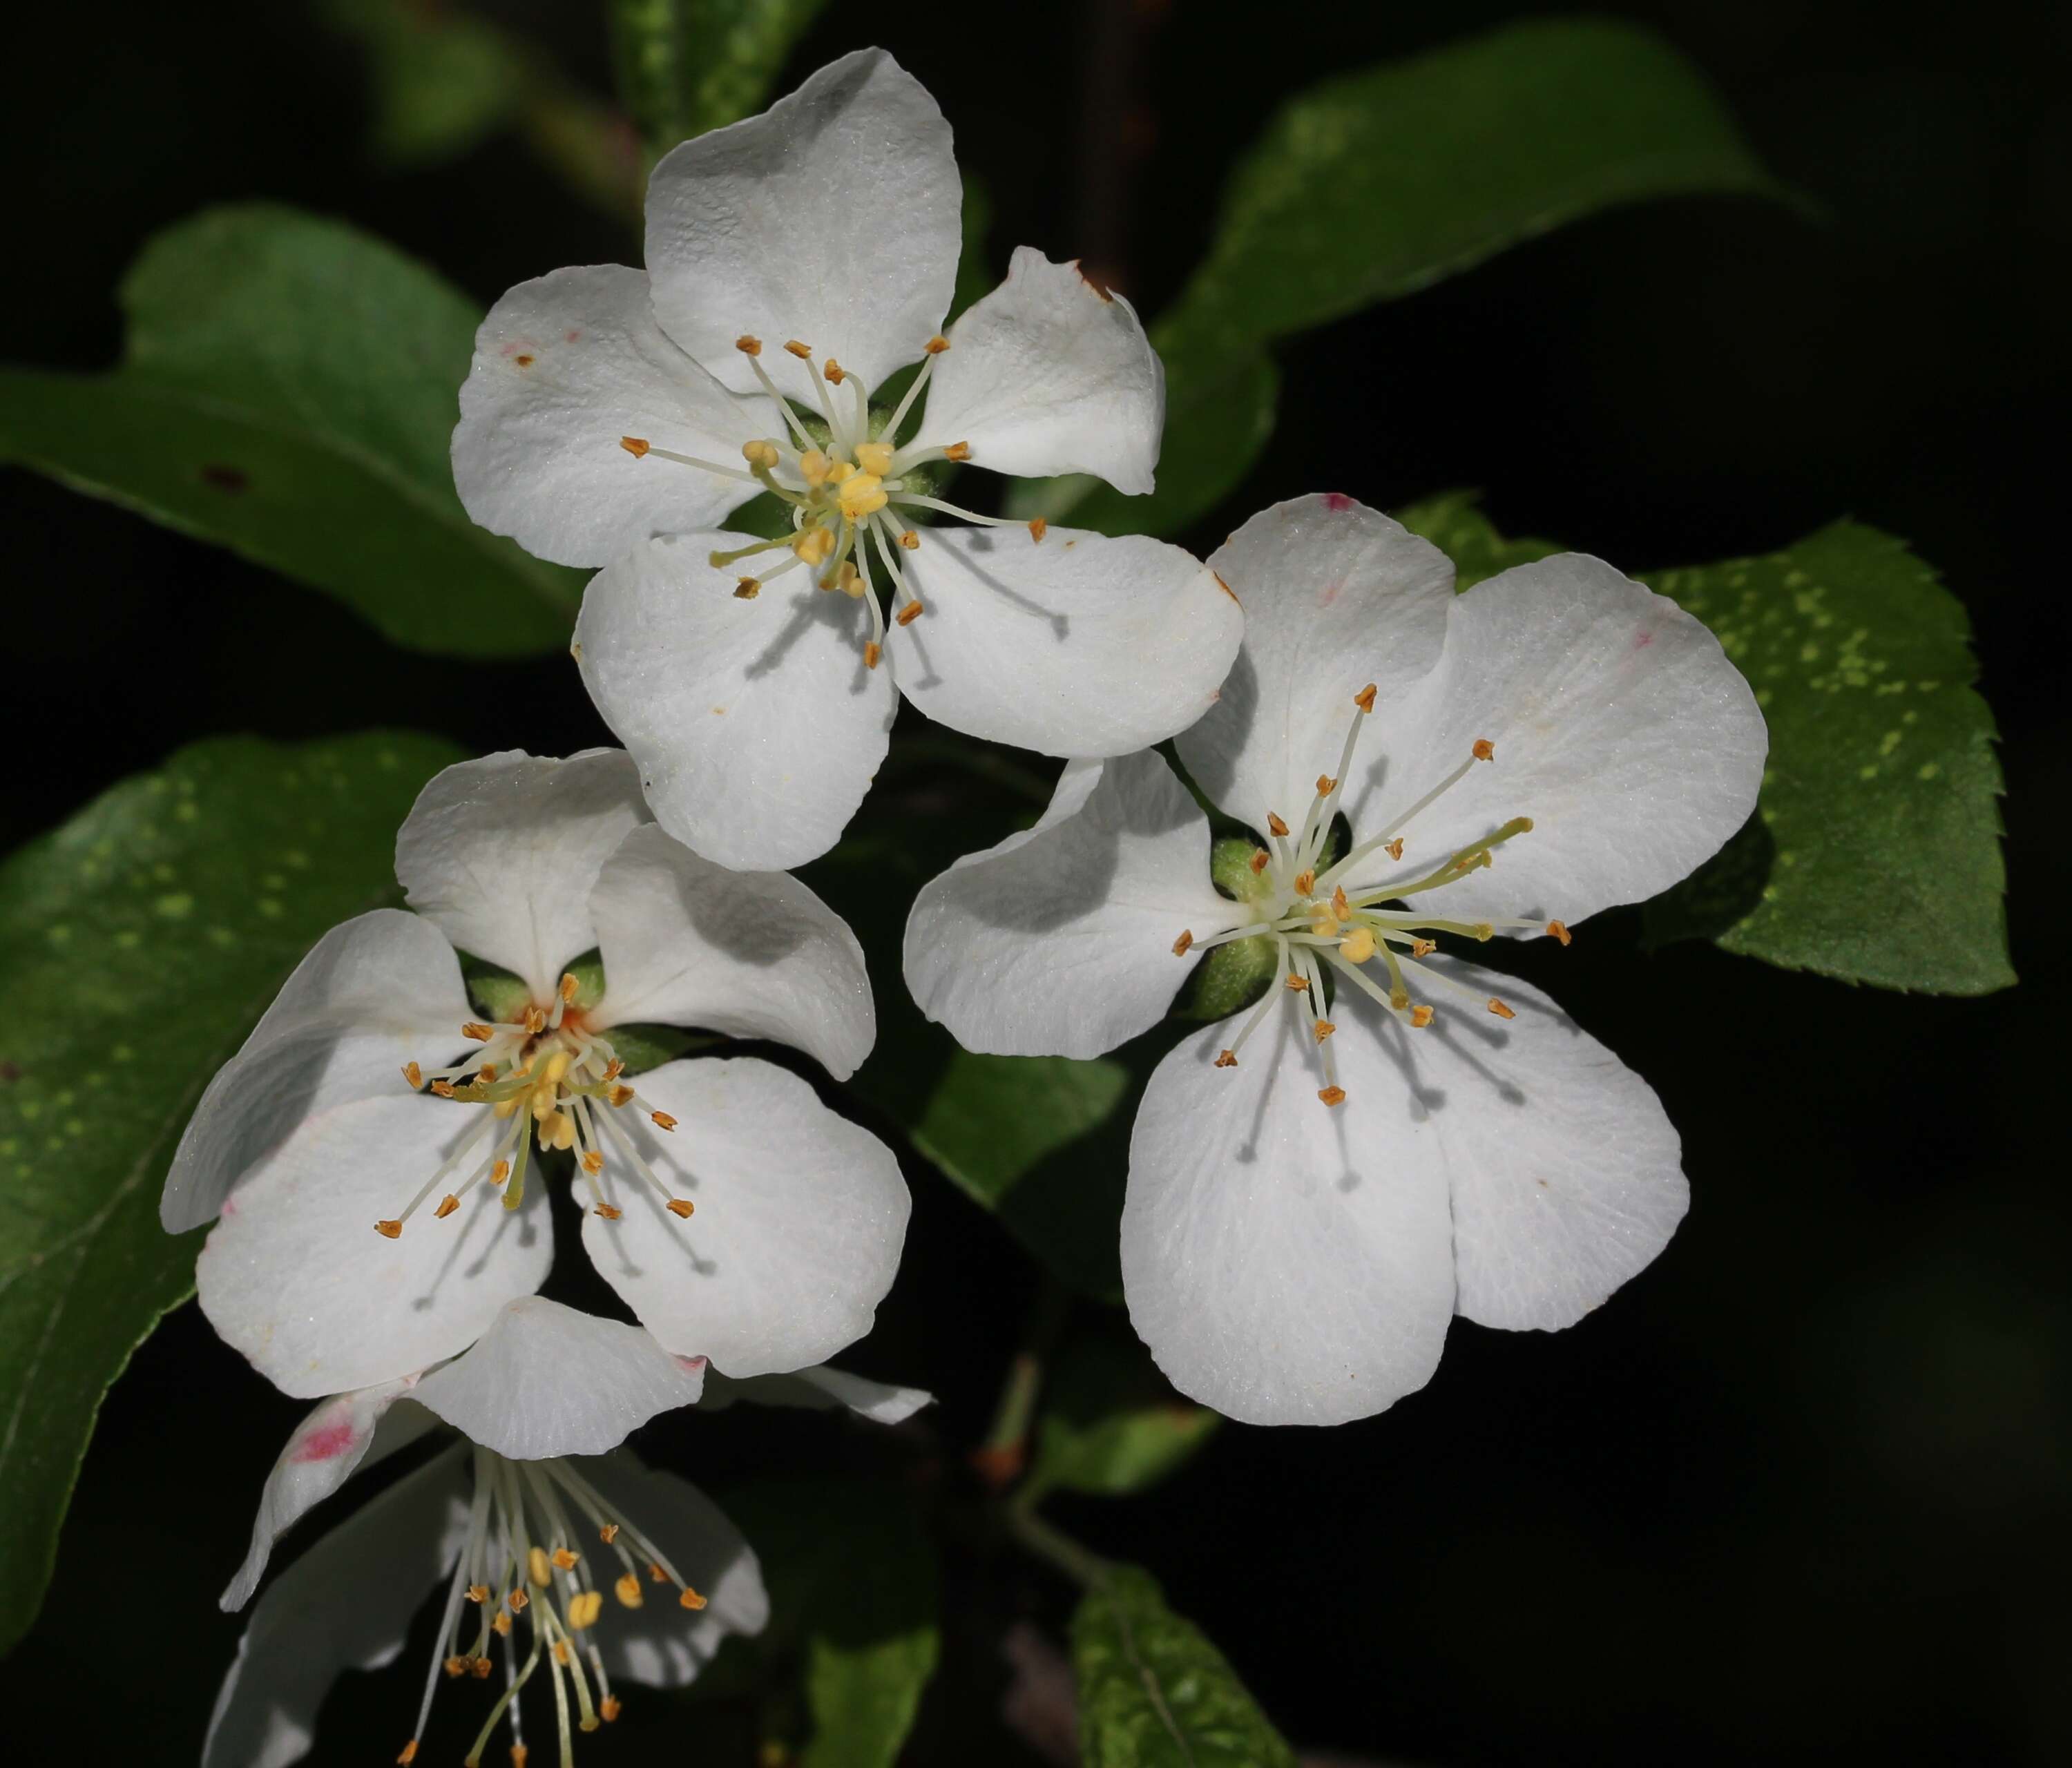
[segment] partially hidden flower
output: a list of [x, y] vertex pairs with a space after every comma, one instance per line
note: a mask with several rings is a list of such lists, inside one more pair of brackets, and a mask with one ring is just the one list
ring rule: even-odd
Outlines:
[[248, 1557], [222, 1598], [232, 1611], [251, 1599], [279, 1536], [347, 1481], [446, 1423], [463, 1436], [357, 1511], [306, 1552], [260, 1599], [217, 1700], [204, 1752], [204, 1768], [281, 1768], [308, 1753], [324, 1692], [345, 1668], [374, 1668], [394, 1659], [427, 1595], [443, 1581], [442, 1614], [414, 1723], [397, 1761], [414, 1760], [442, 1682], [478, 1682], [481, 1721], [466, 1762], [475, 1766], [500, 1726], [508, 1727], [514, 1763], [525, 1762], [524, 1712], [552, 1713], [565, 1763], [574, 1730], [590, 1731], [619, 1716], [619, 1684], [678, 1687], [693, 1680], [727, 1634], [759, 1633], [769, 1610], [756, 1556], [720, 1511], [686, 1481], [643, 1466], [619, 1446], [630, 1430], [656, 1412], [697, 1399], [701, 1361], [670, 1357], [643, 1330], [529, 1297], [514, 1303], [466, 1355], [429, 1372], [330, 1397], [296, 1428], [265, 1484]]
[[1231, 946], [1218, 985], [1248, 955], [1263, 993], [1166, 1055], [1149, 1083], [1133, 1129], [1120, 1252], [1132, 1321], [1178, 1388], [1235, 1417], [1261, 1423], [1331, 1423], [1377, 1412], [1429, 1379], [1453, 1313], [1492, 1326], [1552, 1329], [1570, 1325], [1656, 1256], [1687, 1208], [1679, 1140], [1651, 1088], [1530, 985], [1478, 969], [1438, 948], [1502, 935], [1570, 941], [1570, 928], [1603, 908], [1659, 894], [1713, 853], [1753, 812], [1768, 742], [1753, 693], [1702, 623], [1597, 559], [1568, 553], [1508, 570], [1456, 597], [1448, 560], [1389, 519], [1337, 495], [1295, 500], [1255, 516], [1210, 561], [1247, 602], [1246, 642], [1219, 705], [1176, 745], [1194, 779], [1219, 808], [1258, 833], [1212, 851], [1207, 820], [1158, 754], [1070, 763], [1035, 828], [960, 861], [920, 893], [906, 933], [905, 972], [918, 1002], [974, 1051], [1091, 1057], [1159, 1022], [1201, 954]]
[[[884, 757], [898, 689], [932, 717], [975, 735], [1058, 754], [1120, 754], [1171, 735], [1207, 709], [1235, 652], [1243, 624], [1235, 601], [1195, 559], [1166, 544], [976, 516], [932, 495], [931, 471], [961, 461], [1006, 475], [1096, 474], [1128, 494], [1150, 491], [1163, 424], [1163, 370], [1130, 304], [1030, 248], [1016, 251], [1005, 282], [944, 331], [960, 245], [961, 187], [948, 124], [927, 92], [882, 50], [845, 56], [760, 115], [681, 144], [655, 167], [648, 195], [645, 266], [566, 268], [508, 291], [482, 326], [452, 449], [457, 487], [474, 520], [548, 560], [602, 569], [587, 590], [574, 647], [586, 683], [606, 720], [638, 761], [659, 821], [700, 853], [730, 866], [799, 865], [834, 844]], [[781, 538], [724, 530], [728, 512], [767, 493], [784, 512]], [[890, 411], [872, 403], [895, 370], [919, 365]]]
[[[287, 1393], [309, 1397], [366, 1388], [422, 1371], [475, 1345], [509, 1302], [539, 1289], [553, 1258], [542, 1163], [565, 1155], [591, 1260], [662, 1347], [747, 1377], [815, 1365], [866, 1331], [896, 1269], [910, 1200], [890, 1150], [821, 1104], [807, 1082], [761, 1058], [692, 1055], [634, 1073], [624, 1053], [668, 1026], [790, 1042], [845, 1078], [870, 1049], [875, 1021], [861, 951], [845, 923], [809, 890], [784, 874], [733, 874], [700, 858], [648, 820], [633, 763], [619, 750], [594, 750], [561, 761], [508, 752], [450, 767], [426, 786], [398, 836], [397, 873], [414, 912], [380, 909], [344, 923], [320, 940], [199, 1104], [168, 1173], [161, 1217], [172, 1231], [216, 1222], [196, 1268], [200, 1304], [216, 1330]], [[472, 1001], [458, 953], [501, 968], [476, 978]]]

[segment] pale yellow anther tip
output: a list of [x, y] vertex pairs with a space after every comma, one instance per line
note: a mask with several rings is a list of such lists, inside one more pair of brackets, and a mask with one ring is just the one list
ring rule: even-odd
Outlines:
[[618, 1579], [614, 1586], [615, 1593], [622, 1605], [629, 1608], [639, 1608], [643, 1605], [644, 1596], [638, 1579], [632, 1573], [628, 1572]]

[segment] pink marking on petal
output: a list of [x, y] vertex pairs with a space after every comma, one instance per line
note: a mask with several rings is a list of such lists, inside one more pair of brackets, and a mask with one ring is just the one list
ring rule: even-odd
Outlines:
[[358, 1435], [353, 1425], [347, 1421], [322, 1427], [314, 1431], [294, 1448], [290, 1459], [297, 1464], [327, 1461], [345, 1452], [353, 1445]]
[[1633, 648], [1637, 651], [1646, 648], [1653, 643], [1655, 635], [1653, 630], [1644, 628], [1638, 633], [1634, 641]]
[[220, 1211], [220, 1217], [225, 1219], [231, 1217], [237, 1213], [238, 1207], [235, 1196], [232, 1194], [225, 1198]]
[[579, 329], [569, 329], [565, 335], [565, 341], [569, 343], [574, 343], [578, 341], [582, 335]]
[[1325, 494], [1322, 500], [1326, 508], [1335, 512], [1341, 512], [1352, 508], [1354, 500], [1346, 494], [1337, 492]]
[[692, 1356], [678, 1355], [675, 1359], [680, 1367], [688, 1372], [694, 1374], [701, 1373], [706, 1368], [708, 1359], [705, 1355]]
[[1326, 586], [1320, 593], [1318, 598], [1318, 606], [1321, 608], [1329, 607], [1334, 604], [1342, 593], [1342, 585], [1338, 582], [1334, 582]]

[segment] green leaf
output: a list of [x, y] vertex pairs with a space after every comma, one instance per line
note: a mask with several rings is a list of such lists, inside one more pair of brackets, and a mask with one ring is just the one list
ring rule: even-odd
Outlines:
[[1643, 580], [1708, 623], [1755, 689], [1772, 742], [1756, 820], [1719, 857], [1648, 909], [1651, 941], [1706, 935], [1730, 951], [1853, 981], [1924, 992], [1978, 995], [2010, 985], [1997, 800], [2002, 789], [1990, 710], [1971, 685], [1977, 674], [1964, 608], [1901, 540], [1846, 520], [1768, 556], [1651, 574]]
[[373, 102], [370, 145], [376, 161], [387, 167], [407, 167], [442, 162], [471, 150], [513, 120], [526, 93], [526, 57], [512, 38], [486, 21], [446, 6], [431, 7], [409, 0], [326, 0], [323, 12], [332, 27], [360, 43], [368, 56]]
[[1141, 1345], [1120, 1327], [1076, 1336], [1066, 1345], [1046, 1384], [1029, 1486], [1037, 1490], [1067, 1490], [1095, 1495], [1124, 1495], [1148, 1488], [1175, 1470], [1204, 1445], [1220, 1421], [1216, 1412], [1182, 1400], [1160, 1375]]
[[[1990, 710], [1971, 686], [1977, 674], [1964, 608], [1900, 539], [1846, 520], [1768, 556], [1642, 575], [1642, 579], [1707, 623], [1753, 687], [1769, 726], [1770, 750], [1756, 816], [1711, 861], [1646, 908], [1648, 943], [1708, 937], [1730, 951], [1854, 982], [1934, 993], [1976, 995], [2010, 985], [1997, 800], [2002, 787]], [[1557, 549], [1546, 541], [1507, 541], [1457, 491], [1412, 507], [1400, 519], [1455, 558], [1464, 587], [1495, 570]]]
[[793, 45], [824, 5], [826, 0], [611, 0], [611, 17], [622, 99], [653, 154], [658, 156], [682, 141], [746, 117], [760, 107]]
[[452, 655], [505, 657], [565, 645], [583, 582], [580, 574], [540, 561], [470, 521], [453, 490], [448, 450], [479, 311], [425, 266], [354, 228], [281, 208], [257, 205], [211, 210], [158, 236], [146, 249], [121, 291], [130, 326], [124, 364], [97, 377], [0, 368], [0, 454], [332, 593], [401, 645]]
[[1155, 1580], [1136, 1567], [1113, 1566], [1079, 1603], [1071, 1625], [1072, 1651], [1079, 1693], [1082, 1759], [1087, 1768], [1294, 1768], [1294, 1754], [1256, 1706], [1225, 1658], [1193, 1624], [1170, 1611]]
[[394, 833], [425, 779], [458, 752], [425, 736], [379, 734], [288, 746], [245, 738], [208, 741], [179, 751], [159, 771], [123, 783], [0, 865], [0, 985], [11, 1006], [0, 1037], [0, 1176], [10, 1217], [0, 1278], [0, 1577], [13, 1596], [0, 1622], [0, 1651], [11, 1645], [33, 1619], [51, 1567], [57, 1532], [105, 1390], [162, 1314], [190, 1292], [198, 1236], [168, 1237], [158, 1222], [158, 1185], [191, 1106], [311, 944], [334, 923], [398, 898], [392, 868]]
[[783, 1739], [801, 1768], [891, 1768], [911, 1727], [939, 1654], [935, 1555], [907, 1494], [869, 1482], [828, 1481], [770, 1482], [722, 1495], [722, 1507], [756, 1549], [771, 1599], [771, 1626], [758, 1638], [732, 1642], [698, 1688], [701, 1695], [734, 1693], [743, 1681], [765, 1687], [796, 1676], [804, 1695], [803, 1739]]
[[1105, 1145], [1098, 1155], [1086, 1139], [1112, 1121], [1131, 1085], [1130, 1071], [1117, 1060], [980, 1055], [957, 1048], [909, 1129], [915, 1146], [968, 1194], [995, 1213], [1066, 1280], [1098, 1294], [1113, 1293], [1120, 1286], [1116, 1236], [1120, 1206], [1120, 1172]]
[[1328, 80], [1285, 103], [1240, 162], [1223, 199], [1207, 257], [1153, 333], [1166, 365], [1170, 413], [1157, 491], [1145, 500], [1090, 491], [1094, 481], [1054, 481], [1049, 506], [1025, 512], [1115, 532], [1173, 533], [1206, 514], [1244, 478], [1272, 429], [1276, 383], [1264, 352], [1268, 343], [1422, 289], [1521, 241], [1607, 208], [1638, 200], [1700, 193], [1780, 194], [1745, 145], [1703, 76], [1658, 36], [1631, 26], [1598, 19], [1527, 22]]

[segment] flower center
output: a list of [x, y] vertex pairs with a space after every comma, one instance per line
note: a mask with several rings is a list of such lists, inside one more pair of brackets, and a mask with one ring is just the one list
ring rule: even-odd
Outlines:
[[475, 1123], [398, 1215], [375, 1223], [376, 1232], [394, 1240], [421, 1205], [450, 1182], [432, 1214], [440, 1219], [455, 1213], [463, 1197], [479, 1182], [503, 1188], [506, 1209], [520, 1206], [532, 1150], [569, 1150], [589, 1186], [598, 1215], [615, 1220], [623, 1212], [606, 1200], [597, 1181], [606, 1166], [607, 1149], [660, 1193], [668, 1210], [682, 1219], [694, 1213], [692, 1203], [673, 1195], [641, 1156], [615, 1113], [635, 1104], [661, 1130], [674, 1130], [676, 1120], [648, 1104], [622, 1077], [625, 1065], [606, 1037], [590, 1027], [586, 1010], [575, 1005], [580, 985], [574, 974], [564, 974], [552, 1003], [529, 1005], [520, 1022], [463, 1023], [459, 1034], [483, 1046], [479, 1055], [430, 1072], [413, 1060], [401, 1070], [411, 1088], [478, 1108]]
[[952, 347], [947, 337], [931, 338], [915, 377], [890, 417], [874, 430], [868, 388], [829, 355], [820, 360], [810, 346], [794, 339], [782, 347], [802, 366], [811, 398], [800, 402], [826, 426], [827, 443], [818, 443], [763, 364], [762, 340], [744, 334], [736, 343], [787, 423], [783, 437], [750, 438], [741, 449], [746, 471], [656, 447], [644, 438], [623, 437], [620, 446], [636, 459], [660, 458], [761, 487], [790, 508], [791, 533], [708, 557], [713, 567], [724, 569], [751, 558], [789, 552], [771, 568], [738, 578], [734, 594], [740, 600], [754, 599], [765, 585], [804, 565], [821, 590], [843, 593], [867, 605], [870, 629], [862, 648], [865, 668], [875, 669], [882, 656], [886, 616], [878, 594], [880, 579], [890, 587], [894, 621], [910, 625], [925, 609], [900, 559], [923, 544], [904, 512], [923, 509], [988, 526], [1025, 526], [1039, 544], [1048, 525], [1040, 518], [1026, 524], [976, 514], [930, 495], [911, 475], [933, 462], [964, 462], [972, 455], [967, 442], [921, 448], [896, 439], [929, 380], [935, 358]]
[[1299, 832], [1269, 812], [1268, 846], [1255, 849], [1249, 868], [1256, 882], [1240, 906], [1242, 918], [1202, 940], [1185, 930], [1173, 945], [1176, 956], [1248, 939], [1272, 942], [1281, 984], [1268, 989], [1215, 1067], [1235, 1067], [1243, 1046], [1284, 993], [1296, 996], [1320, 1055], [1326, 1083], [1318, 1095], [1327, 1107], [1343, 1102], [1330, 1040], [1338, 1027], [1325, 1016], [1324, 978], [1326, 969], [1368, 995], [1409, 1029], [1424, 1030], [1437, 1015], [1430, 1001], [1413, 1000], [1413, 992], [1461, 998], [1503, 1019], [1515, 1014], [1499, 997], [1479, 996], [1450, 977], [1420, 962], [1437, 949], [1436, 935], [1452, 935], [1487, 941], [1499, 929], [1540, 931], [1567, 945], [1572, 937], [1564, 923], [1516, 918], [1474, 922], [1433, 917], [1398, 905], [1493, 865], [1495, 849], [1535, 827], [1530, 816], [1512, 817], [1480, 841], [1449, 853], [1435, 867], [1388, 873], [1403, 861], [1407, 845], [1404, 830], [1478, 764], [1494, 762], [1494, 746], [1478, 738], [1461, 764], [1379, 831], [1320, 871], [1363, 725], [1373, 709], [1377, 689], [1371, 683], [1354, 697], [1355, 711], [1334, 775], [1321, 775]]
[[512, 1768], [524, 1768], [527, 1757], [520, 1709], [521, 1692], [544, 1661], [551, 1671], [561, 1762], [572, 1760], [571, 1695], [578, 1729], [587, 1733], [617, 1717], [622, 1707], [610, 1687], [601, 1652], [588, 1635], [604, 1611], [604, 1594], [587, 1559], [573, 1544], [591, 1531], [623, 1569], [611, 1586], [619, 1605], [633, 1610], [644, 1606], [646, 1583], [674, 1585], [680, 1607], [701, 1610], [707, 1603], [636, 1527], [618, 1518], [593, 1485], [566, 1460], [514, 1462], [478, 1446], [474, 1451], [474, 1490], [467, 1536], [454, 1570], [413, 1735], [396, 1759], [405, 1768], [415, 1760], [441, 1675], [486, 1680], [495, 1667], [491, 1642], [500, 1641], [506, 1684], [464, 1761], [475, 1768], [499, 1722], [509, 1722]]

